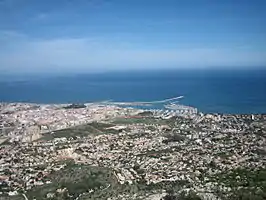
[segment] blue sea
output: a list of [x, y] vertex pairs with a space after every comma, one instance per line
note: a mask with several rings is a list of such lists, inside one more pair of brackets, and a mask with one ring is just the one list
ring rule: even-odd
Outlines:
[[138, 71], [116, 72], [85, 74], [71, 74], [58, 76], [54, 76], [45, 75], [41, 76], [23, 77], [23, 79], [9, 78], [2, 76], [0, 83], [0, 101], [5, 102], [24, 102], [47, 103], [78, 103], [109, 100], [118, 101], [147, 101], [160, 100], [183, 95], [185, 97], [179, 102], [182, 104], [197, 107], [201, 112], [210, 113], [208, 112], [231, 113], [266, 113], [266, 70], [159, 70], [155, 71]]

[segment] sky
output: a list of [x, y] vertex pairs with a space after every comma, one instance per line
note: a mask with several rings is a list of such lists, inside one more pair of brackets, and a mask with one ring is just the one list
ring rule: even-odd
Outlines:
[[88, 72], [118, 70], [138, 69], [193, 68], [245, 68], [266, 67], [266, 0], [260, 0], [44, 0], [0, 0], [0, 73], [37, 73]]

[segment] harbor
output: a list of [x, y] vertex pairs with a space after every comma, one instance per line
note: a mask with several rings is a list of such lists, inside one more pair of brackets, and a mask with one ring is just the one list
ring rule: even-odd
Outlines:
[[153, 111], [159, 109], [164, 111], [168, 113], [173, 113], [176, 115], [191, 115], [196, 114], [198, 113], [198, 109], [191, 106], [184, 105], [179, 103], [177, 100], [184, 98], [184, 96], [179, 96], [175, 97], [161, 100], [149, 101], [145, 101], [125, 102], [114, 102], [111, 100], [101, 102], [101, 104], [108, 105], [113, 105], [125, 107], [131, 107], [141, 109]]

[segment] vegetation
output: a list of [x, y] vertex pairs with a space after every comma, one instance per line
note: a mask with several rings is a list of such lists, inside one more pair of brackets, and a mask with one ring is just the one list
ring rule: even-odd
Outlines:
[[154, 114], [150, 111], [144, 111], [138, 114], [140, 116], [145, 116], [152, 117], [153, 115]]
[[85, 137], [92, 134], [95, 135], [97, 135], [105, 133], [118, 133], [118, 131], [109, 129], [105, 129], [113, 126], [115, 125], [109, 124], [96, 122], [92, 122], [92, 123], [87, 124], [60, 130], [54, 132], [53, 134], [49, 133], [45, 133], [41, 139], [44, 140], [51, 140], [55, 138], [60, 138], [64, 137], [68, 138], [73, 137]]
[[193, 191], [187, 193], [183, 192], [179, 194], [177, 194], [175, 195], [173, 191], [171, 191], [162, 199], [165, 200], [201, 200], [201, 199], [195, 192], [191, 192]]
[[137, 118], [131, 117], [133, 118], [118, 118], [113, 121], [113, 123], [118, 124], [136, 124], [140, 123], [147, 124], [158, 124], [158, 120], [152, 117], [145, 117]]
[[35, 198], [39, 200], [46, 199], [50, 195], [52, 199], [64, 199], [64, 200], [77, 198], [81, 194], [86, 193], [92, 190], [97, 190], [102, 187], [106, 187], [106, 185], [114, 180], [112, 173], [108, 169], [90, 166], [81, 165], [77, 165], [72, 162], [68, 162], [66, 168], [62, 170], [55, 172], [48, 177], [52, 182], [52, 183], [41, 186], [36, 187], [29, 191], [28, 191], [27, 195], [30, 200]]
[[186, 137], [177, 133], [173, 133], [175, 134], [168, 134], [166, 135], [167, 139], [163, 140], [162, 142], [166, 144], [168, 144], [170, 142], [179, 142], [184, 141]]
[[66, 106], [63, 108], [68, 109], [73, 109], [86, 108], [86, 105], [82, 104], [73, 104]]
[[211, 181], [216, 182], [218, 182], [219, 186], [223, 186], [233, 189], [228, 194], [224, 194], [220, 191], [216, 192], [221, 194], [222, 199], [229, 200], [259, 200], [266, 199], [266, 168], [254, 169], [239, 168], [234, 170], [227, 172], [222, 173], [215, 176], [211, 177]]

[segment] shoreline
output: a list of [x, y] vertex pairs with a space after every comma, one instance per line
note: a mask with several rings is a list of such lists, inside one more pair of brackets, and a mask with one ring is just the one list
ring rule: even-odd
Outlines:
[[[0, 108], [1, 110], [3, 106], [20, 105], [42, 106], [54, 107], [58, 107], [60, 108], [71, 105], [75, 104], [80, 105], [90, 106], [94, 105], [101, 106], [115, 106], [124, 108], [128, 108], [146, 110], [172, 110], [170, 109], [160, 108], [154, 107], [146, 102], [144, 103], [146, 104], [139, 104], [144, 102], [137, 102], [139, 101], [133, 102], [127, 102], [129, 101], [121, 102], [99, 101], [94, 102], [76, 103], [47, 103], [27, 102], [19, 102], [21, 101], [13, 102], [2, 102], [4, 101], [0, 102]], [[200, 110], [199, 109], [199, 113], [205, 114], [222, 115], [266, 115], [266, 111], [264, 112], [252, 112], [248, 113], [244, 112], [207, 112]], [[197, 108], [192, 106], [187, 106], [190, 107], [194, 108], [198, 109]], [[138, 108], [139, 105], [142, 108]], [[147, 109], [143, 108], [147, 106]], [[183, 104], [179, 104], [182, 105], [183, 107]]]

